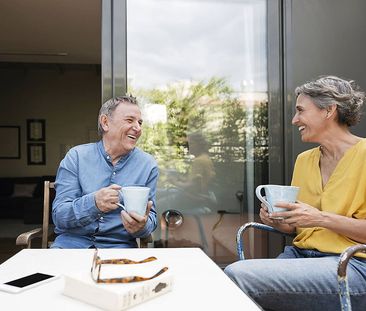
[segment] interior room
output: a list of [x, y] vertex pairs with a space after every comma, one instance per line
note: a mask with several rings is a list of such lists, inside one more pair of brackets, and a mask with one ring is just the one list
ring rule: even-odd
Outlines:
[[4, 260], [17, 250], [14, 242], [17, 235], [34, 228], [42, 224], [43, 208], [43, 180], [54, 180], [59, 163], [70, 148], [79, 144], [98, 140], [96, 127], [101, 98], [101, 1], [65, 1], [61, 3], [53, 3], [46, 1], [0, 1], [1, 8], [0, 93], [0, 128], [2, 140], [2, 153], [0, 163], [0, 181], [2, 192], [0, 200], [2, 215], [0, 220], [1, 260]]

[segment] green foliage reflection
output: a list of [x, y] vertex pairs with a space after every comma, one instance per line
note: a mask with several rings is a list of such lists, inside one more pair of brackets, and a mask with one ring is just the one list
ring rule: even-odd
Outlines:
[[[248, 100], [245, 92], [237, 93], [230, 87], [225, 79], [213, 77], [209, 81], [172, 83], [163, 89], [135, 89], [129, 88], [129, 92], [140, 98], [143, 111], [146, 104], [155, 104], [164, 105], [166, 109], [166, 122], [144, 122], [144, 132], [139, 142], [139, 146], [144, 150], [154, 155], [158, 162], [161, 169], [173, 169], [181, 173], [186, 173], [190, 160], [187, 142], [187, 133], [198, 131], [204, 134], [210, 146], [210, 156], [214, 162], [228, 163], [239, 162], [243, 163], [249, 159], [261, 162], [267, 162], [268, 158], [268, 104], [265, 94], [260, 97]], [[247, 141], [253, 147], [248, 149]]]

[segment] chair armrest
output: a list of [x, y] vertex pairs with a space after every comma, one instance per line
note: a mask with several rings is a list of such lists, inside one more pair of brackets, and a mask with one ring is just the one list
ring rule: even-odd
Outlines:
[[245, 231], [249, 228], [251, 228], [263, 230], [283, 235], [284, 236], [294, 237], [296, 235], [292, 234], [289, 234], [279, 231], [272, 227], [261, 223], [251, 222], [250, 222], [241, 226], [238, 230], [236, 237], [237, 251], [239, 259], [240, 260], [244, 260], [245, 258], [243, 240], [243, 235]]
[[340, 303], [343, 311], [352, 311], [347, 278], [346, 271], [349, 260], [353, 257], [356, 252], [362, 252], [366, 253], [366, 244], [360, 244], [358, 245], [350, 246], [340, 255], [339, 260], [337, 273], [338, 275], [338, 281], [339, 293]]
[[31, 243], [33, 238], [40, 237], [42, 237], [42, 228], [37, 228], [32, 230], [21, 234], [17, 237], [16, 241], [16, 245], [18, 245], [22, 247], [23, 248], [31, 248]]

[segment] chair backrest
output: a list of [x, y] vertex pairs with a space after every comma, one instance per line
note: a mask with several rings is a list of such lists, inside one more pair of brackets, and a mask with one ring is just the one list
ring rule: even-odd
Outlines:
[[53, 195], [51, 195], [51, 191], [54, 191], [54, 182], [46, 181], [44, 181], [44, 192], [43, 211], [43, 215], [42, 236], [42, 248], [48, 248], [49, 232], [50, 207], [51, 203], [51, 197], [53, 197]]

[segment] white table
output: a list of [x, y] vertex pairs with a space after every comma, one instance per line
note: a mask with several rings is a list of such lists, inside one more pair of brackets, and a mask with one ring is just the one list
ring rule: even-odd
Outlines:
[[[147, 248], [145, 249], [107, 249], [99, 250], [103, 257], [115, 258], [126, 257], [132, 258], [137, 256], [155, 256], [168, 264], [170, 272], [174, 275], [174, 286], [172, 291], [129, 309], [134, 311], [145, 310], [175, 310], [211, 310], [262, 310], [235, 285], [213, 261], [201, 250], [197, 248]], [[52, 274], [71, 274], [90, 270], [94, 250], [78, 250], [72, 249], [68, 250], [52, 249], [27, 249], [21, 251], [7, 261], [0, 265], [0, 282], [8, 281], [32, 273], [39, 271]], [[92, 306], [65, 296], [62, 294], [64, 283], [63, 277], [53, 281], [18, 294], [0, 293], [1, 310], [60, 310], [64, 311], [100, 310]]]

